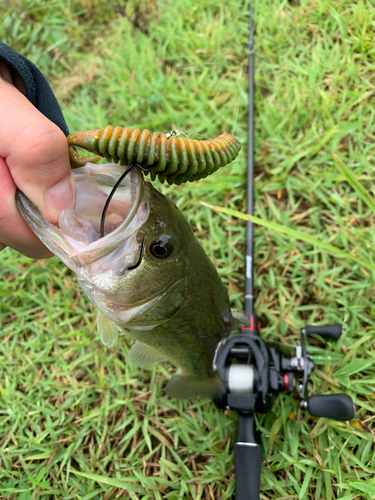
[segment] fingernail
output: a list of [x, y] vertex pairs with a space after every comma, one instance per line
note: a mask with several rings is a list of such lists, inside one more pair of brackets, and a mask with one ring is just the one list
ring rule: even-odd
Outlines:
[[49, 214], [53, 217], [57, 218], [60, 214], [62, 210], [68, 207], [73, 207], [75, 202], [75, 197], [73, 185], [73, 180], [71, 176], [68, 176], [57, 184], [48, 190], [45, 196], [45, 200]]

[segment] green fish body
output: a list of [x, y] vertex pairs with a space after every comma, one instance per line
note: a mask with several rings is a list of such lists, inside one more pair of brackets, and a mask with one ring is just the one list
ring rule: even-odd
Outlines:
[[124, 169], [114, 164], [100, 165], [89, 164], [74, 171], [77, 188], [77, 201], [75, 209], [66, 209], [61, 214], [58, 227], [48, 222], [39, 211], [22, 193], [18, 192], [16, 198], [18, 208], [29, 225], [46, 246], [77, 274], [81, 286], [98, 309], [97, 326], [104, 343], [110, 347], [116, 340], [120, 330], [136, 341], [130, 352], [130, 361], [141, 367], [167, 359], [173, 361], [179, 369], [167, 385], [167, 393], [172, 396], [186, 398], [197, 396], [216, 398], [225, 390], [215, 367], [215, 354], [218, 346], [230, 333], [234, 320], [230, 310], [228, 295], [214, 266], [195, 237], [187, 221], [172, 201], [143, 180], [140, 170], [134, 167], [114, 195], [107, 213], [104, 237], [100, 239], [100, 218], [106, 199]]

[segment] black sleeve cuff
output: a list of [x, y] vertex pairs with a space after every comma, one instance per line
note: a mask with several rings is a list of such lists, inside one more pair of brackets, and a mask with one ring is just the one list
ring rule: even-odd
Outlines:
[[70, 133], [56, 98], [52, 90], [47, 81], [39, 69], [30, 61], [22, 55], [16, 52], [4, 43], [0, 42], [0, 58], [4, 60], [9, 66], [19, 74], [25, 85], [27, 93], [26, 97], [38, 110], [61, 129], [66, 136]]

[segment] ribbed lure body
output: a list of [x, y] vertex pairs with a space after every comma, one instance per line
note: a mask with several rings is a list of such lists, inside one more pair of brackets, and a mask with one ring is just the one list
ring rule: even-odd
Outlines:
[[[205, 177], [231, 162], [236, 158], [241, 148], [237, 139], [229, 134], [223, 134], [212, 140], [201, 141], [164, 134], [152, 133], [146, 130], [107, 126], [105, 129], [74, 133], [68, 136], [71, 163], [73, 168], [84, 165], [88, 162], [98, 162], [103, 157], [110, 161], [124, 165], [137, 164], [150, 171], [152, 181], [158, 176], [161, 182], [167, 181], [169, 185], [195, 181]], [[80, 155], [74, 150], [73, 146], [80, 147], [98, 155], [97, 157], [90, 158]]]

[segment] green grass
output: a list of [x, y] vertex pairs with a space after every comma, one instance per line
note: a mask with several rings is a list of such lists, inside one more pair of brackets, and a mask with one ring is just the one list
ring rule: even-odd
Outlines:
[[[375, 196], [373, 179], [374, 135], [375, 8], [372, 1], [324, 0], [302, 1], [256, 0], [256, 213], [260, 218], [309, 235], [366, 262], [367, 266], [272, 229], [256, 228], [256, 306], [262, 322], [262, 338], [293, 345], [299, 328], [307, 323], [345, 323], [345, 333], [337, 344], [314, 344], [310, 349], [319, 365], [312, 376], [311, 392], [346, 392], [354, 398], [357, 417], [349, 424], [310, 417], [298, 409], [298, 397], [280, 396], [269, 414], [257, 416], [263, 444], [262, 499], [372, 499], [375, 494], [374, 416], [375, 360], [374, 256], [375, 238], [373, 213], [337, 166], [336, 154], [371, 196]], [[0, 308], [2, 343], [0, 358], [0, 498], [159, 499], [230, 499], [234, 491], [233, 446], [237, 422], [233, 412], [221, 413], [207, 400], [180, 402], [164, 396], [163, 388], [174, 369], [168, 362], [150, 370], [139, 370], [127, 362], [129, 345], [123, 336], [110, 351], [104, 347], [94, 327], [95, 312], [71, 272], [56, 259], [34, 262], [7, 248], [1, 255]], [[54, 0], [17, 0], [0, 6], [0, 38], [32, 59], [47, 76], [57, 94], [71, 131], [102, 127], [110, 123], [167, 131], [177, 128], [198, 139], [234, 131], [244, 148], [235, 164], [198, 183], [178, 187], [160, 186], [161, 191], [174, 199], [191, 224], [226, 284], [234, 309], [242, 310], [245, 235], [243, 222], [230, 215], [214, 212], [200, 202], [245, 212], [247, 116], [246, 55], [248, 3], [232, 0], [222, 3], [211, 0], [144, 1]]]

